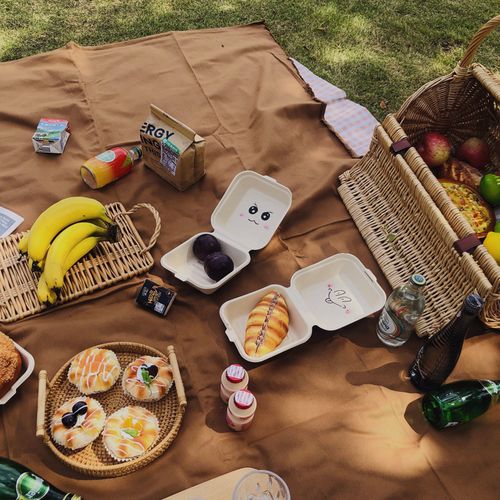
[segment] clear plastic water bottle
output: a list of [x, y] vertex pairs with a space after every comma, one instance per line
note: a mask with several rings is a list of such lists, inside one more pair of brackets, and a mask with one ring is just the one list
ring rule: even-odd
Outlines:
[[425, 276], [418, 274], [413, 274], [407, 283], [396, 288], [388, 298], [380, 316], [377, 326], [377, 334], [380, 340], [385, 344], [394, 347], [403, 345], [409, 338], [415, 326], [425, 307], [425, 298], [423, 292], [423, 288], [426, 283]]

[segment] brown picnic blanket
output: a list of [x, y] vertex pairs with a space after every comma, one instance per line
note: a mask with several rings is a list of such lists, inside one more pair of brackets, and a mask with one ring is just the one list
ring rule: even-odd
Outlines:
[[[0, 328], [35, 356], [37, 370], [46, 369], [51, 378], [63, 363], [84, 348], [107, 341], [138, 341], [165, 351], [168, 344], [175, 344], [189, 403], [179, 435], [165, 454], [140, 471], [120, 478], [94, 479], [78, 474], [59, 461], [35, 435], [37, 380], [35, 374], [0, 412], [0, 454], [23, 463], [65, 491], [77, 492], [87, 499], [159, 499], [242, 466], [273, 470], [287, 480], [294, 500], [381, 498], [498, 498], [499, 407], [469, 425], [439, 433], [423, 423], [418, 406], [421, 397], [402, 376], [421, 342], [414, 338], [400, 349], [388, 349], [375, 338], [375, 318], [367, 318], [336, 332], [315, 331], [310, 341], [263, 364], [242, 363], [250, 372], [250, 388], [257, 395], [258, 407], [254, 423], [248, 431], [236, 434], [225, 427], [225, 407], [218, 397], [220, 374], [229, 363], [243, 361], [227, 339], [218, 312], [222, 302], [271, 283], [287, 285], [294, 271], [338, 252], [351, 252], [373, 271], [387, 292], [389, 287], [336, 192], [337, 176], [353, 164], [346, 150], [321, 122], [322, 106], [313, 99], [291, 63], [263, 24], [171, 33], [98, 47], [82, 47], [73, 43], [52, 52], [0, 64], [0, 204], [24, 216], [23, 231], [52, 202], [69, 195], [91, 195], [107, 203], [120, 200], [127, 208], [138, 202], [152, 203], [159, 211], [164, 225], [153, 253], [155, 265], [151, 273], [177, 286], [178, 296], [166, 319], [161, 319], [133, 304], [139, 279], [38, 317], [4, 325]], [[279, 231], [266, 248], [252, 254], [252, 263], [214, 295], [206, 296], [170, 276], [159, 265], [160, 256], [197, 232], [210, 230], [210, 215], [235, 174], [247, 168], [273, 177], [293, 190], [293, 204]], [[90, 191], [78, 176], [81, 162], [111, 146], [137, 144], [139, 128], [152, 102], [206, 137], [206, 177], [182, 194], [141, 165], [127, 177], [99, 191]], [[452, 378], [499, 378], [500, 337], [491, 332], [469, 338]], [[30, 139], [41, 116], [69, 119], [73, 133], [62, 156], [35, 154]], [[137, 213], [134, 219], [145, 241], [153, 230], [150, 215]]]

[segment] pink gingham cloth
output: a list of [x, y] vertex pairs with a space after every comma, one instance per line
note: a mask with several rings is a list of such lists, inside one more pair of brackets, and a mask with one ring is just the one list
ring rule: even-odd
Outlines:
[[352, 156], [357, 157], [364, 156], [368, 151], [375, 128], [379, 123], [366, 108], [348, 99], [345, 92], [316, 75], [303, 65], [294, 59], [290, 58], [302, 78], [309, 86], [315, 98], [326, 104], [323, 119], [332, 132], [340, 139]]

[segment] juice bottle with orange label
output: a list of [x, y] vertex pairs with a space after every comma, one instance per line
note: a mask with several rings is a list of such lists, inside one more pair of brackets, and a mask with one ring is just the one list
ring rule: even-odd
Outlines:
[[115, 147], [87, 160], [81, 167], [80, 172], [82, 178], [87, 185], [93, 189], [98, 189], [122, 177], [130, 172], [134, 164], [142, 158], [142, 149], [139, 147], [133, 147], [128, 151], [121, 147]]

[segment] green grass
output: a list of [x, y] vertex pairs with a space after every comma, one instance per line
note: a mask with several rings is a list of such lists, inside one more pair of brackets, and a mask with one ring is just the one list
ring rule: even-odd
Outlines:
[[[388, 112], [396, 111], [405, 98], [426, 82], [451, 71], [462, 55], [473, 33], [487, 20], [497, 14], [494, 0], [428, 0], [424, 1], [378, 0], [137, 0], [33, 0], [1, 0], [0, 5], [0, 61], [6, 61], [57, 48], [71, 40], [84, 45], [93, 45], [134, 38], [171, 30], [183, 30], [241, 24], [264, 19], [274, 36], [287, 52], [324, 78], [346, 90], [351, 98], [365, 105], [380, 119]], [[499, 71], [500, 37], [493, 32], [480, 49], [475, 59], [494, 71]]]

